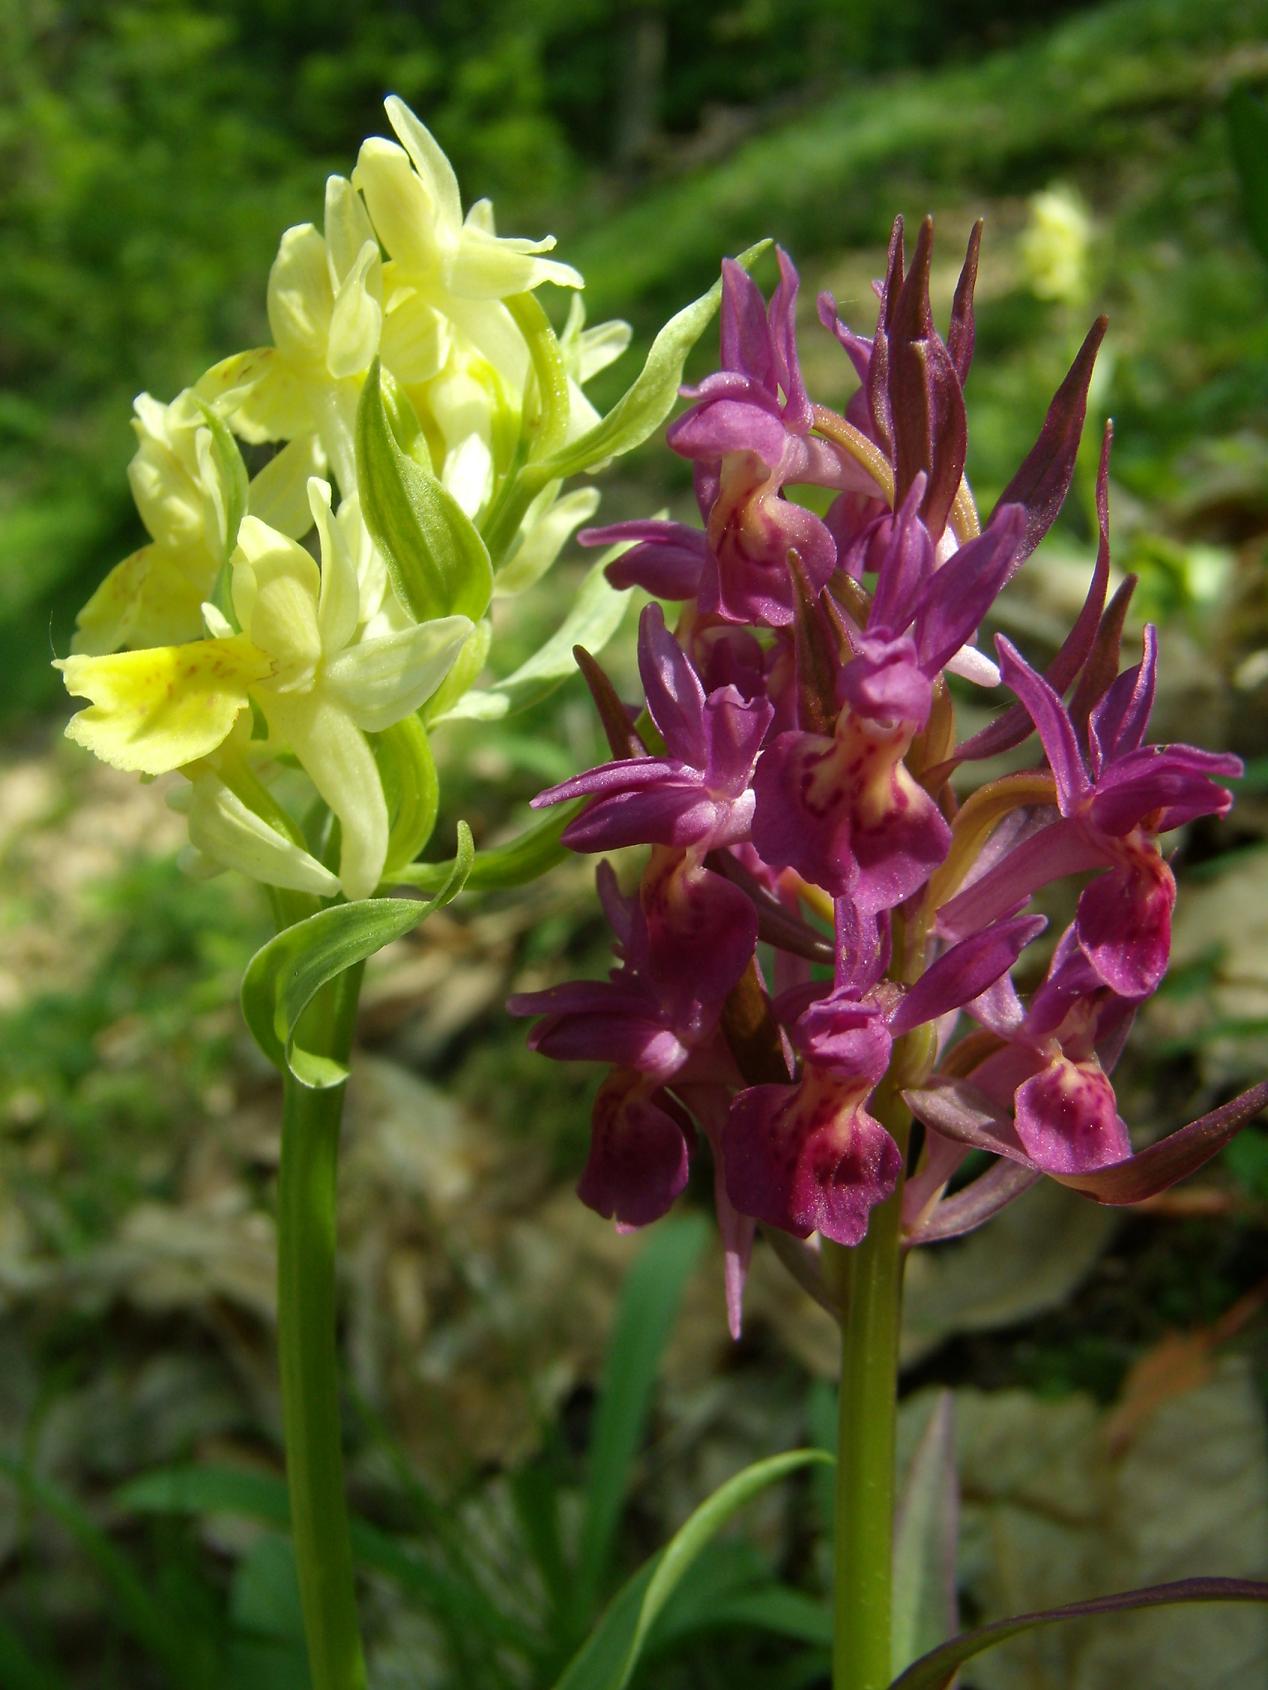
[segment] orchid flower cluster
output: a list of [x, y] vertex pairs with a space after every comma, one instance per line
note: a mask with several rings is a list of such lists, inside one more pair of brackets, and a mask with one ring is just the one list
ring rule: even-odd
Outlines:
[[[785, 1258], [810, 1236], [856, 1247], [875, 1208], [900, 1189], [907, 1243], [951, 1237], [975, 1227], [1045, 1174], [1103, 1202], [1135, 1202], [1198, 1167], [1264, 1103], [1263, 1087], [1135, 1153], [1110, 1078], [1135, 1013], [1166, 970], [1176, 884], [1159, 839], [1189, 821], [1227, 812], [1237, 758], [1145, 739], [1156, 682], [1157, 636], [1147, 627], [1141, 660], [1118, 672], [1130, 580], [1109, 599], [1108, 429], [1098, 477], [1100, 547], [1084, 607], [1045, 673], [1001, 636], [993, 658], [978, 642], [996, 599], [1053, 524], [1071, 484], [1102, 320], [1094, 326], [1051, 405], [1037, 441], [983, 524], [966, 481], [965, 383], [974, 349], [973, 299], [980, 229], [971, 237], [944, 340], [933, 325], [929, 294], [932, 224], [924, 223], [907, 269], [898, 221], [870, 339], [844, 324], [826, 293], [817, 314], [852, 366], [858, 386], [840, 412], [811, 401], [800, 370], [794, 321], [799, 277], [785, 253], [769, 305], [744, 269], [725, 263], [720, 370], [693, 389], [667, 440], [692, 465], [701, 526], [650, 520], [583, 532], [583, 544], [629, 543], [609, 579], [681, 606], [672, 632], [657, 602], [642, 611], [637, 650], [646, 708], [636, 719], [595, 664], [583, 658], [614, 758], [539, 795], [538, 806], [585, 800], [562, 837], [577, 852], [651, 847], [638, 887], [626, 896], [606, 861], [598, 880], [620, 962], [607, 981], [565, 984], [512, 999], [514, 1013], [540, 1017], [530, 1039], [545, 1056], [610, 1064], [597, 1096], [581, 1198], [626, 1228], [655, 1221], [683, 1191], [697, 1134], [710, 1146], [733, 1332], [756, 1225], [769, 1227]], [[1089, 877], [1034, 989], [1021, 993], [1013, 975], [1036, 973], [1027, 952], [1048, 926], [1031, 896], [1069, 876]], [[957, 742], [950, 676], [1014, 699], [983, 731]], [[1034, 733], [1039, 761], [957, 796], [954, 771], [1022, 744]], [[988, 1169], [949, 1196], [948, 1186], [974, 1149], [992, 1153]], [[905, 1142], [908, 1111], [924, 1126], [918, 1147]]]
[[[407, 106], [387, 100], [395, 140], [367, 139], [351, 178], [329, 178], [323, 223], [285, 232], [267, 287], [272, 344], [227, 357], [168, 405], [140, 396], [130, 483], [150, 541], [116, 567], [80, 613], [75, 653], [58, 664], [82, 708], [67, 732], [110, 764], [148, 776], [179, 773], [194, 851], [209, 868], [237, 868], [271, 888], [279, 931], [248, 964], [241, 1001], [249, 1029], [284, 1079], [278, 1193], [278, 1349], [295, 1562], [314, 1690], [363, 1690], [367, 1682], [343, 1478], [336, 1325], [337, 1151], [363, 962], [463, 889], [520, 885], [564, 854], [651, 847], [634, 891], [602, 863], [599, 887], [619, 961], [608, 981], [565, 984], [513, 1000], [546, 1056], [605, 1062], [581, 1196], [624, 1228], [654, 1222], [683, 1191], [698, 1136], [710, 1144], [733, 1331], [757, 1224], [841, 1322], [843, 1389], [835, 1475], [833, 1681], [838, 1690], [945, 1690], [959, 1663], [1010, 1632], [991, 1626], [949, 1641], [907, 1669], [892, 1622], [894, 1407], [902, 1246], [972, 1229], [1045, 1174], [1104, 1202], [1132, 1202], [1197, 1168], [1268, 1100], [1263, 1084], [1159, 1142], [1134, 1152], [1109, 1079], [1136, 1010], [1164, 975], [1176, 885], [1158, 840], [1190, 820], [1227, 811], [1236, 758], [1147, 742], [1158, 645], [1118, 672], [1131, 579], [1109, 597], [1108, 434], [1096, 490], [1101, 540], [1085, 606], [1042, 673], [1005, 639], [984, 651], [980, 631], [998, 596], [1053, 523], [1071, 486], [1101, 322], [1089, 333], [1029, 453], [984, 525], [964, 475], [978, 231], [971, 238], [945, 341], [932, 326], [928, 222], [908, 266], [896, 224], [872, 337], [850, 330], [824, 295], [818, 317], [854, 369], [858, 389], [840, 411], [810, 401], [794, 333], [798, 278], [786, 254], [768, 305], [740, 259], [658, 333], [632, 385], [601, 417], [582, 388], [629, 340], [622, 323], [585, 330], [576, 270], [548, 256], [553, 242], [500, 238], [487, 200], [464, 211], [450, 162]], [[538, 806], [574, 805], [479, 857], [462, 822], [452, 862], [421, 862], [440, 803], [431, 732], [454, 716], [493, 721], [563, 681], [575, 648], [608, 735], [613, 759], [540, 795]], [[493, 601], [531, 587], [598, 504], [594, 488], [562, 489], [647, 440], [671, 413], [688, 353], [722, 302], [722, 369], [693, 389], [668, 441], [693, 466], [700, 527], [656, 519], [583, 530], [580, 542], [605, 549], [546, 644], [510, 674], [488, 680]], [[826, 1453], [776, 1455], [734, 1476], [682, 1528], [633, 1608], [618, 1598], [565, 1680], [609, 1689], [626, 1683], [656, 1609], [715, 1527], [757, 1489]], [[672, 631], [658, 601], [643, 610], [637, 649], [646, 708], [626, 708], [592, 654], [617, 630], [631, 586], [681, 607]], [[1046, 927], [1031, 897], [1072, 874], [1086, 882], [1035, 986], [1028, 951]], [[1100, 1607], [1265, 1597], [1248, 1581], [1203, 1580], [1105, 1599]], [[981, 732], [958, 739], [950, 676], [1014, 698]], [[951, 777], [1035, 736], [1040, 761], [960, 795]], [[559, 334], [535, 295], [547, 283], [574, 291]], [[973, 1151], [994, 1157], [966, 1186], [952, 1186]]]
[[[424, 728], [456, 705], [478, 675], [489, 645], [489, 599], [531, 586], [599, 501], [589, 486], [561, 496], [559, 477], [538, 477], [518, 520], [490, 547], [488, 521], [529, 457], [584, 439], [600, 421], [581, 384], [625, 349], [630, 330], [618, 322], [586, 330], [578, 296], [558, 338], [532, 295], [543, 284], [580, 289], [578, 271], [546, 255], [554, 242], [498, 237], [487, 199], [462, 212], [455, 172], [432, 136], [398, 98], [386, 101], [396, 140], [367, 139], [351, 177], [328, 178], [323, 230], [308, 222], [285, 231], [268, 282], [270, 344], [227, 357], [168, 405], [144, 394], [137, 400], [131, 486], [150, 541], [114, 568], [80, 614], [74, 655], [59, 664], [70, 692], [92, 702], [71, 721], [70, 735], [110, 764], [152, 776], [176, 770], [186, 777], [190, 840], [211, 867], [234, 867], [278, 889], [363, 900], [417, 853], [428, 827], [415, 795], [435, 786]], [[412, 502], [413, 534], [392, 519], [403, 489]]]

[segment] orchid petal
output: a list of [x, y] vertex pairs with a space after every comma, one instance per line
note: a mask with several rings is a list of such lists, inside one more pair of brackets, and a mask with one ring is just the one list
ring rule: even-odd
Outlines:
[[798, 1086], [763, 1085], [741, 1092], [733, 1102], [723, 1138], [728, 1195], [738, 1211], [802, 1237], [814, 1232], [847, 1246], [857, 1245], [866, 1233], [870, 1211], [892, 1193], [902, 1170], [902, 1158], [890, 1134], [858, 1103], [856, 1095], [826, 1079], [811, 1077]]
[[277, 830], [247, 805], [215, 774], [205, 773], [194, 776], [188, 818], [190, 843], [214, 864], [237, 870], [265, 884], [328, 898], [340, 892], [338, 877], [300, 846]]
[[323, 358], [334, 300], [328, 271], [326, 245], [320, 233], [310, 222], [287, 229], [281, 238], [278, 253], [270, 272], [267, 293], [267, 313], [274, 344], [284, 357], [301, 360]]
[[776, 379], [765, 302], [756, 283], [742, 265], [727, 257], [722, 262], [722, 299], [720, 313], [721, 345], [721, 362], [724, 370], [739, 372], [755, 380], [773, 395]]
[[955, 653], [973, 636], [1001, 589], [1014, 563], [1024, 530], [1024, 511], [1017, 505], [1001, 507], [984, 534], [966, 543], [930, 577], [917, 611], [917, 644], [922, 668], [930, 675], [938, 673]]
[[1058, 1175], [1081, 1173], [1122, 1161], [1131, 1154], [1130, 1137], [1118, 1113], [1112, 1086], [1095, 1059], [1079, 1063], [1060, 1056], [1019, 1086], [1015, 1099], [1015, 1130], [1031, 1164], [1047, 1174]]
[[888, 541], [877, 565], [877, 582], [868, 627], [897, 634], [907, 627], [921, 602], [921, 591], [934, 575], [934, 546], [927, 529], [917, 513], [927, 484], [923, 472], [915, 477], [901, 505], [887, 521], [889, 529]]
[[648, 783], [646, 791], [620, 790], [599, 798], [565, 828], [562, 841], [571, 849], [589, 853], [648, 843], [684, 847], [694, 844], [709, 835], [717, 819], [718, 807], [697, 781], [675, 780], [665, 775], [654, 784]]
[[686, 1184], [688, 1172], [688, 1142], [681, 1123], [663, 1107], [664, 1093], [656, 1093], [642, 1076], [617, 1069], [602, 1085], [593, 1106], [591, 1146], [588, 1161], [577, 1189], [581, 1200], [600, 1214], [632, 1228], [648, 1224], [665, 1214]]
[[371, 897], [382, 875], [389, 840], [389, 818], [379, 770], [368, 742], [341, 702], [317, 693], [267, 693], [261, 694], [261, 704], [272, 733], [293, 751], [321, 796], [339, 822], [341, 842], [339, 882], [349, 901]]
[[1096, 355], [1109, 322], [1101, 316], [1093, 325], [1051, 403], [1035, 445], [1001, 495], [996, 511], [1008, 504], [1021, 504], [1027, 512], [1026, 530], [1018, 562], [1031, 554], [1054, 522], [1062, 506], [1072, 479], [1086, 412], [1087, 397]]
[[1099, 704], [1091, 711], [1088, 727], [1094, 775], [1142, 745], [1156, 690], [1157, 633], [1153, 625], [1146, 625], [1143, 634], [1143, 655], [1141, 663], [1117, 677]]
[[325, 662], [324, 680], [331, 697], [338, 700], [358, 727], [368, 732], [382, 732], [415, 712], [429, 699], [449, 673], [473, 631], [474, 625], [465, 615], [441, 618], [357, 643]]
[[1080, 895], [1075, 923], [1081, 944], [1103, 980], [1118, 994], [1137, 999], [1155, 991], [1165, 972], [1170, 952], [1171, 918], [1176, 896], [1174, 875], [1155, 849], [1134, 852], [1130, 863], [1094, 880]]
[[1016, 649], [1002, 634], [995, 638], [1004, 682], [1013, 690], [1034, 721], [1054, 776], [1060, 811], [1067, 816], [1092, 789], [1069, 715], [1059, 697], [1043, 677], [1027, 664]]
[[774, 357], [775, 371], [785, 396], [785, 422], [790, 431], [803, 435], [809, 432], [813, 418], [813, 410], [807, 395], [799, 364], [796, 343], [796, 302], [800, 281], [796, 270], [782, 246], [775, 251], [781, 277], [769, 304], [770, 342]]
[[667, 630], [659, 604], [646, 605], [639, 622], [638, 660], [649, 712], [664, 738], [669, 758], [698, 769], [705, 768], [707, 756], [703, 718], [705, 694], [699, 679], [681, 647]]
[[398, 96], [390, 95], [384, 100], [384, 107], [392, 127], [416, 170], [437, 218], [446, 231], [456, 231], [462, 217], [460, 191], [456, 176], [446, 154], [429, 131]]
[[1194, 1173], [1224, 1147], [1246, 1124], [1268, 1107], [1268, 1082], [1261, 1082], [1227, 1103], [1152, 1144], [1121, 1163], [1092, 1171], [1057, 1176], [1061, 1181], [1105, 1204], [1118, 1205], [1141, 1202]]
[[116, 768], [152, 775], [164, 773], [208, 755], [224, 741], [248, 701], [248, 689], [271, 674], [270, 657], [243, 635], [105, 656], [74, 656], [56, 662], [71, 695], [88, 698], [92, 704], [72, 717], [66, 728], [67, 736]]
[[952, 1010], [963, 1007], [981, 995], [1013, 967], [1025, 946], [1043, 931], [1048, 924], [1044, 916], [1021, 916], [997, 923], [957, 943], [935, 960], [908, 992], [889, 1022], [895, 1038]]

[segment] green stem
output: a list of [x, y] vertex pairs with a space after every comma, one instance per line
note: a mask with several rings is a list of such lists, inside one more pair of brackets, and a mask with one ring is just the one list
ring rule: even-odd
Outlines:
[[[344, 1085], [317, 1091], [303, 1087], [288, 1071], [285, 1080], [282, 1145], [278, 1192], [278, 1319], [284, 1431], [293, 1538], [313, 1690], [365, 1690], [366, 1676], [356, 1610], [348, 1519], [345, 1507], [336, 1336], [336, 1173]], [[361, 974], [360, 967], [348, 970], [322, 992], [308, 1011], [302, 1035], [307, 1047], [346, 1062], [351, 1045]]]
[[[901, 1188], [872, 1212], [864, 1242], [850, 1250], [824, 1240], [825, 1269], [837, 1281], [843, 1304], [838, 1446], [835, 1485], [833, 1690], [886, 1690], [893, 1677], [891, 1650], [893, 1531], [895, 1492], [895, 1428], [902, 1275], [900, 1236]], [[883, 1095], [874, 1109], [905, 1155], [911, 1120], [899, 1101]]]

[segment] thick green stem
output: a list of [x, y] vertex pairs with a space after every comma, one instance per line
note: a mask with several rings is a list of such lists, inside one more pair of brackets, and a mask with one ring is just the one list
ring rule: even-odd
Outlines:
[[[338, 1143], [345, 1087], [309, 1090], [286, 1073], [278, 1201], [278, 1315], [283, 1414], [293, 1538], [313, 1690], [365, 1690], [366, 1675], [356, 1611], [348, 1520], [345, 1507], [336, 1336], [336, 1182]], [[320, 994], [306, 1016], [303, 1034], [307, 1047], [346, 1062], [351, 1043], [361, 969], [348, 970]]]
[[[833, 1690], [885, 1690], [892, 1680], [891, 1643], [893, 1534], [895, 1491], [895, 1427], [902, 1274], [900, 1235], [901, 1190], [873, 1211], [865, 1240], [852, 1250], [824, 1242], [825, 1268], [839, 1288], [843, 1305], [838, 1447], [835, 1485]], [[887, 1107], [879, 1100], [875, 1111], [904, 1151], [911, 1124], [900, 1102], [890, 1094]]]

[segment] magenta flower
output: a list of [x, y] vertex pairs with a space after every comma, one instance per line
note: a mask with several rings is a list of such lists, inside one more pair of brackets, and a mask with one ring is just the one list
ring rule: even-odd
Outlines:
[[706, 695], [694, 668], [666, 627], [659, 606], [649, 605], [640, 619], [639, 664], [649, 711], [665, 742], [666, 756], [619, 759], [575, 777], [536, 796], [535, 808], [588, 795], [594, 800], [564, 832], [564, 842], [580, 851], [602, 851], [637, 843], [694, 846], [701, 852], [746, 838], [754, 809], [751, 781], [758, 752], [774, 711], [766, 698], [747, 699], [731, 684]]
[[795, 339], [796, 272], [784, 251], [777, 250], [781, 277], [768, 309], [754, 281], [730, 259], [723, 263], [722, 369], [685, 393], [695, 404], [669, 429], [668, 444], [696, 465], [696, 488], [705, 534], [671, 522], [626, 523], [583, 532], [583, 544], [607, 544], [630, 539], [637, 543], [608, 568], [609, 578], [618, 586], [639, 585], [663, 598], [696, 598], [702, 613], [776, 628], [792, 622], [794, 594], [786, 560], [792, 551], [816, 589], [824, 585], [837, 565], [837, 547], [830, 527], [814, 513], [783, 496], [791, 482], [874, 493], [878, 490], [868, 474], [826, 441], [812, 437], [814, 417], [801, 374]]
[[804, 1238], [815, 1231], [844, 1244], [857, 1244], [866, 1231], [870, 1210], [892, 1192], [901, 1169], [901, 1156], [891, 1136], [866, 1109], [866, 1102], [888, 1068], [892, 1041], [879, 1006], [848, 999], [816, 1004], [794, 1023], [792, 1039], [803, 1058], [803, 1078], [795, 1085], [762, 1085], [742, 1091], [733, 1102], [723, 1141], [728, 1194], [736, 1209]]
[[637, 1228], [662, 1217], [681, 1193], [688, 1179], [691, 1131], [690, 1120], [669, 1094], [635, 1071], [616, 1069], [602, 1083], [592, 1111], [590, 1152], [576, 1191], [586, 1205], [625, 1228]]
[[1021, 506], [1001, 506], [985, 531], [936, 568], [933, 542], [916, 512], [924, 490], [924, 475], [917, 475], [900, 510], [887, 523], [887, 543], [876, 560], [877, 582], [865, 630], [856, 638], [853, 658], [842, 671], [839, 691], [855, 712], [882, 722], [899, 721], [919, 730], [928, 718], [933, 684], [977, 631], [1019, 556], [1025, 529], [1025, 512]]
[[670, 848], [657, 851], [636, 899], [622, 898], [609, 867], [599, 867], [600, 894], [616, 932], [620, 965], [605, 982], [575, 982], [510, 998], [508, 1008], [513, 1015], [543, 1017], [530, 1035], [530, 1046], [557, 1060], [591, 1060], [614, 1065], [614, 1073], [598, 1094], [593, 1112], [591, 1151], [578, 1194], [601, 1214], [631, 1226], [643, 1225], [666, 1211], [686, 1183], [690, 1121], [664, 1089], [670, 1083], [708, 1085], [733, 1078], [734, 1068], [716, 1033], [722, 1005], [751, 958], [756, 941], [756, 917], [750, 902], [736, 887]]
[[[865, 1234], [871, 1209], [893, 1191], [903, 1167], [900, 1153], [890, 1134], [866, 1109], [873, 1090], [888, 1070], [894, 1039], [975, 999], [1014, 964], [1022, 949], [1045, 925], [1042, 917], [1022, 917], [1003, 923], [963, 941], [939, 958], [907, 993], [879, 978], [885, 955], [875, 944], [849, 971], [838, 967], [838, 982], [826, 996], [814, 996], [793, 1022], [789, 1038], [802, 1059], [801, 1079], [795, 1084], [764, 1084], [740, 1092], [733, 1103], [723, 1140], [728, 1195], [737, 1210], [804, 1238], [814, 1231], [843, 1244], [856, 1245]], [[856, 936], [868, 927], [845, 905], [838, 910], [838, 923]], [[791, 993], [781, 1019], [807, 992]]]
[[919, 889], [947, 854], [951, 832], [935, 801], [922, 789], [903, 761], [912, 737], [908, 723], [880, 724], [847, 708], [840, 712], [832, 736], [794, 731], [779, 735], [762, 755], [754, 779], [753, 844], [771, 867], [792, 868], [805, 880], [875, 913], [893, 908]]
[[1142, 745], [1153, 698], [1157, 651], [1154, 629], [1146, 629], [1142, 664], [1120, 675], [1090, 715], [1086, 758], [1069, 713], [1050, 685], [1026, 663], [1004, 637], [997, 640], [1004, 678], [1035, 722], [1054, 780], [1059, 819], [1027, 840], [939, 911], [938, 929], [950, 938], [974, 929], [1059, 876], [1107, 867], [1080, 895], [1076, 925], [1079, 941], [1104, 982], [1125, 997], [1140, 997], [1156, 989], [1168, 962], [1175, 879], [1157, 847], [1156, 836], [1204, 814], [1224, 815], [1233, 799], [1212, 777], [1238, 775], [1243, 765], [1235, 756], [1209, 753], [1187, 745]]

